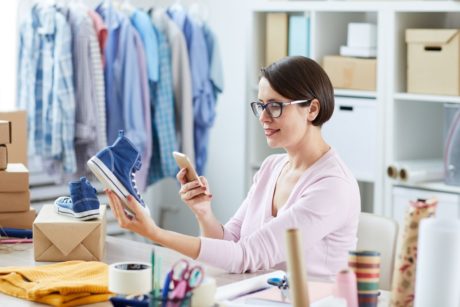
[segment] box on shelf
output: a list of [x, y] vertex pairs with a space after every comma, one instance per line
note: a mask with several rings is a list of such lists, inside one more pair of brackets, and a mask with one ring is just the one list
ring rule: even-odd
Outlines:
[[16, 212], [0, 213], [0, 223], [1, 227], [6, 228], [32, 229], [33, 223], [36, 217], [36, 212], [34, 208], [29, 208], [29, 211], [20, 212]]
[[323, 60], [323, 67], [335, 88], [351, 89], [372, 91], [376, 91], [376, 79], [377, 59], [368, 59], [337, 56], [325, 56]]
[[413, 93], [451, 95], [460, 95], [460, 30], [456, 29], [406, 29], [407, 57], [407, 92]]
[[28, 211], [30, 207], [30, 192], [27, 190], [20, 192], [0, 192], [0, 212], [21, 212]]
[[[9, 163], [4, 171], [0, 171], [0, 192], [21, 192], [29, 190], [29, 172], [27, 168], [23, 164], [17, 163]], [[2, 149], [0, 145], [0, 154]]]
[[266, 33], [265, 60], [266, 66], [274, 62], [279, 59], [284, 57], [288, 55], [288, 13], [267, 13], [266, 18]]
[[44, 205], [41, 210], [33, 225], [34, 241], [34, 257], [36, 261], [62, 261], [75, 260], [98, 261], [102, 259], [104, 252], [106, 229], [106, 205], [100, 205], [100, 215], [98, 219], [86, 221], [82, 221], [72, 217], [60, 215], [54, 211], [53, 205]]
[[308, 57], [309, 53], [310, 31], [310, 17], [303, 14], [299, 15], [295, 14], [291, 14], [289, 17], [289, 22], [288, 53], [289, 56], [294, 56], [299, 55]]
[[369, 23], [356, 23], [352, 22], [348, 23], [347, 42], [347, 47], [368, 48], [376, 48], [377, 44], [377, 29], [376, 25]]
[[[6, 169], [8, 164], [8, 155], [7, 148], [5, 144], [0, 144], [0, 171]], [[1, 188], [1, 183], [0, 185], [0, 190]]]
[[[365, 181], [374, 181], [376, 177], [377, 153], [377, 137], [378, 139], [376, 120], [377, 122], [377, 104], [376, 99], [345, 97], [335, 97], [335, 108], [331, 120], [321, 128], [326, 141], [336, 150], [358, 180]], [[343, 135], [347, 135], [346, 139]]]
[[27, 113], [24, 109], [19, 111], [14, 111], [0, 112], [0, 120], [6, 120], [11, 122], [11, 143], [7, 145], [10, 163], [21, 163], [27, 165], [27, 125]]
[[0, 144], [10, 144], [11, 142], [11, 134], [12, 136], [11, 129], [11, 123], [10, 121], [0, 120]]
[[457, 194], [423, 190], [414, 188], [404, 187], [397, 187], [392, 188], [392, 217], [399, 222], [400, 227], [404, 227], [404, 219], [405, 213], [411, 201], [414, 201], [418, 199], [422, 199], [437, 198], [438, 203], [435, 214], [437, 218], [458, 219], [460, 212], [460, 196]]

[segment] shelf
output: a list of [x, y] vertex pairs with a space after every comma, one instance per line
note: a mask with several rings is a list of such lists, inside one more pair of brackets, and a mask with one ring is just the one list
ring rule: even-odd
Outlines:
[[377, 96], [376, 92], [370, 91], [353, 90], [341, 89], [334, 89], [334, 94], [335, 96], [350, 97], [370, 98], [374, 98], [374, 100]]
[[460, 194], [460, 186], [455, 186], [447, 185], [444, 183], [440, 181], [435, 181], [437, 182], [428, 182], [413, 184], [409, 184], [398, 182], [394, 184], [395, 187], [399, 187], [412, 188], [427, 190], [437, 192], [442, 192]]
[[253, 10], [257, 12], [277, 12], [281, 11], [286, 12], [304, 12], [310, 10], [323, 11], [356, 12], [373, 11], [386, 10], [392, 10], [400, 12], [442, 12], [447, 11], [460, 12], [460, 3], [452, 1], [426, 1], [414, 3], [414, 1], [331, 1], [258, 1], [260, 2], [254, 3]]
[[420, 94], [404, 93], [397, 93], [395, 94], [394, 95], [394, 99], [404, 101], [420, 101], [425, 102], [446, 103], [459, 103], [460, 105], [460, 96], [435, 95]]

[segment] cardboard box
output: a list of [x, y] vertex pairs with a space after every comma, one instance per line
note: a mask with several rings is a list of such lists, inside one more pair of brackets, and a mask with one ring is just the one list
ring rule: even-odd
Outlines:
[[28, 190], [21, 192], [0, 192], [0, 212], [21, 212], [28, 211], [30, 206], [30, 194]]
[[56, 213], [52, 205], [44, 205], [41, 210], [33, 225], [34, 245], [34, 257], [36, 261], [57, 261], [80, 260], [90, 261], [102, 259], [104, 252], [106, 229], [106, 206], [101, 204], [100, 211], [100, 216], [97, 220], [83, 221], [67, 216], [60, 215]]
[[9, 155], [9, 162], [16, 163], [21, 163], [27, 166], [27, 139], [27, 112], [24, 110], [16, 111], [0, 112], [0, 120], [6, 120], [11, 122], [11, 144], [7, 144], [8, 151]]
[[0, 144], [10, 144], [12, 139], [11, 134], [12, 127], [11, 129], [11, 122], [3, 120], [0, 120]]
[[337, 56], [325, 56], [323, 60], [323, 67], [330, 79], [335, 89], [336, 88], [351, 89], [372, 91], [376, 91], [376, 79], [377, 59], [368, 59]]
[[[5, 144], [0, 144], [0, 171], [6, 169], [8, 164], [8, 159], [7, 148]], [[0, 183], [0, 188], [1, 190], [1, 186], [2, 187]]]
[[[9, 163], [4, 171], [0, 171], [0, 192], [23, 192], [29, 190], [29, 172], [27, 168], [23, 164], [15, 163]], [[1, 146], [0, 148], [0, 154], [1, 152]]]
[[284, 57], [288, 55], [288, 13], [267, 13], [266, 18], [266, 33], [265, 60], [266, 66], [274, 62], [279, 59]]
[[29, 208], [29, 210], [24, 212], [16, 212], [0, 213], [0, 225], [5, 228], [32, 229], [33, 223], [36, 217], [36, 212], [34, 208]]
[[411, 93], [436, 94], [460, 96], [460, 30], [456, 29], [406, 29], [406, 43], [408, 44], [407, 55], [407, 91]]

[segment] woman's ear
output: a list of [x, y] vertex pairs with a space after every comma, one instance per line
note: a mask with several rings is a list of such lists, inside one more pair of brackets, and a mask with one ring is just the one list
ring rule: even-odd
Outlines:
[[315, 120], [319, 113], [320, 109], [320, 104], [318, 100], [317, 99], [313, 99], [315, 100], [312, 100], [309, 107], [308, 106], [307, 121], [311, 122]]

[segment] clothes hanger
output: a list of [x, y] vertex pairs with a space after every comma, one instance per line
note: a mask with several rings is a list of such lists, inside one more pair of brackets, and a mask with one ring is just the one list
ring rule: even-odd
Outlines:
[[131, 15], [135, 10], [136, 9], [132, 4], [130, 0], [123, 0], [119, 7], [121, 11], [127, 14], [127, 15]]
[[181, 0], [176, 0], [174, 4], [171, 5], [169, 9], [172, 11], [181, 11], [183, 10], [183, 6], [182, 5]]

